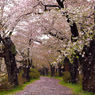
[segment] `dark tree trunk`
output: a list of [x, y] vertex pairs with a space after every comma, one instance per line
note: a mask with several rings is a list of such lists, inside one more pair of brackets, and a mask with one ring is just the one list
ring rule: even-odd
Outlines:
[[94, 7], [94, 24], [95, 22], [95, 5]]
[[59, 69], [55, 68], [55, 72], [57, 75], [58, 70]]
[[[70, 19], [68, 14], [66, 14], [67, 21], [69, 24], [71, 31], [72, 35], [71, 36], [71, 40], [72, 42], [76, 42], [79, 36], [79, 34], [76, 23]], [[71, 25], [71, 23], [72, 23], [72, 24]]]
[[77, 75], [79, 75], [78, 72], [79, 74], [78, 67], [79, 67], [78, 62], [78, 60], [75, 56], [74, 59], [72, 70], [73, 70], [71, 75], [72, 79], [72, 83], [75, 83], [76, 84], [79, 76]]
[[46, 66], [45, 70], [46, 72], [46, 76], [48, 76], [48, 68]]
[[23, 73], [22, 77], [27, 79], [27, 81], [30, 81], [29, 73], [30, 69], [30, 67], [28, 63], [30, 61], [26, 60], [23, 62]]
[[13, 58], [11, 58], [8, 56], [5, 57], [5, 62], [8, 74], [8, 80], [12, 85], [17, 86], [18, 84], [17, 72], [17, 68], [15, 60], [15, 59], [14, 55]]
[[90, 61], [88, 60], [84, 62], [83, 67], [83, 77], [82, 84], [83, 90], [91, 92], [95, 92], [95, 58], [89, 60], [92, 60]]
[[2, 58], [0, 58], [0, 73], [1, 71], [1, 70]]
[[42, 70], [43, 76], [45, 76], [45, 69], [44, 65]]
[[83, 66], [82, 69], [83, 75], [82, 84], [83, 90], [91, 92], [95, 92], [95, 36], [92, 41], [90, 43], [90, 47], [85, 46], [83, 49], [83, 53], [84, 51], [85, 53], [84, 59], [85, 57], [84, 61], [81, 62], [82, 66]]
[[72, 84], [76, 83], [78, 79], [78, 69], [79, 63], [78, 65], [78, 60], [75, 56], [73, 59], [73, 64], [70, 63], [68, 58], [66, 56], [64, 60], [65, 66], [65, 71], [69, 70], [68, 71], [70, 72], [72, 80]]
[[55, 74], [55, 66], [53, 66], [52, 69], [52, 75], [54, 78]]
[[12, 85], [17, 86], [18, 84], [17, 71], [17, 67], [16, 63], [15, 58], [16, 53], [15, 46], [9, 37], [7, 37], [4, 39], [0, 38], [1, 42], [2, 41], [4, 45], [4, 49], [2, 54], [0, 54], [0, 58], [1, 56], [4, 57], [5, 62], [8, 74], [8, 80]]
[[63, 8], [64, 8], [63, 2], [66, 0], [57, 0], [59, 6]]
[[62, 75], [61, 65], [58, 66], [59, 76], [62, 77], [63, 73]]
[[55, 66], [51, 65], [50, 64], [51, 68], [51, 77], [54, 77], [55, 75]]
[[70, 64], [69, 60], [66, 56], [64, 59], [64, 67], [65, 71], [69, 71], [70, 67], [69, 69]]
[[40, 74], [40, 75], [44, 75], [43, 74], [41, 67], [38, 71]]

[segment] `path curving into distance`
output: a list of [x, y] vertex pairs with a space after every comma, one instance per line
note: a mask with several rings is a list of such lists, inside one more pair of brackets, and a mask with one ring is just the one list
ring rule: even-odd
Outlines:
[[25, 87], [25, 89], [19, 92], [18, 92], [15, 94], [13, 95], [73, 95], [71, 90], [68, 88], [64, 86], [62, 86], [58, 83], [60, 80], [52, 78], [44, 77], [40, 77], [40, 80], [38, 80], [32, 83]]

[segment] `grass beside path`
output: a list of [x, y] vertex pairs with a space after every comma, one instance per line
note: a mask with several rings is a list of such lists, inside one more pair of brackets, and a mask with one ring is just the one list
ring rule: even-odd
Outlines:
[[[62, 78], [62, 77], [52, 77], [56, 79], [59, 79], [60, 80], [59, 84], [63, 85], [63, 86], [65, 86], [69, 88], [72, 89], [74, 95], [75, 94], [75, 95], [93, 95], [92, 93], [88, 92], [82, 90], [82, 85], [78, 84], [65, 83]], [[0, 95], [12, 95], [15, 94], [17, 92], [22, 90], [24, 90], [25, 87], [30, 84], [39, 79], [32, 79], [32, 80], [30, 80], [30, 81], [23, 84], [23, 86], [19, 86], [14, 88], [13, 90], [10, 90], [10, 91], [2, 91], [2, 92], [0, 92]], [[47, 76], [51, 78], [50, 76]], [[95, 95], [95, 94], [94, 95]]]
[[69, 88], [72, 89], [73, 93], [73, 94], [78, 95], [94, 95], [90, 92], [87, 92], [82, 90], [82, 85], [78, 84], [66, 83], [63, 81], [62, 77], [53, 77], [53, 78], [61, 80], [59, 83], [60, 84]]
[[19, 91], [24, 90], [25, 87], [30, 84], [39, 79], [33, 79], [31, 80], [30, 81], [23, 84], [23, 86], [18, 86], [13, 89], [14, 90], [4, 91], [0, 92], [0, 95], [12, 95]]

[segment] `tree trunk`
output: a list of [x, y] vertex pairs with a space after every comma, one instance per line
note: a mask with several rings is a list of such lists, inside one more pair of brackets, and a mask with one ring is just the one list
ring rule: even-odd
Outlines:
[[43, 71], [43, 76], [45, 76], [45, 67], [43, 65], [42, 73]]
[[85, 52], [84, 60], [81, 62], [82, 66], [82, 70], [83, 74], [82, 84], [83, 90], [91, 92], [95, 92], [95, 36], [93, 36], [93, 40], [91, 41], [90, 42], [90, 47], [86, 46], [84, 46], [83, 51], [84, 52]]
[[76, 83], [77, 81], [78, 77], [77, 73], [78, 75], [78, 69], [79, 63], [78, 65], [78, 60], [75, 56], [73, 59], [73, 64], [70, 63], [68, 58], [66, 56], [64, 59], [65, 67], [65, 71], [69, 71], [71, 75], [72, 80], [72, 84]]
[[48, 67], [45, 68], [46, 74], [47, 77], [48, 75]]
[[15, 62], [15, 58], [10, 59], [12, 58], [7, 58], [10, 56], [6, 56], [5, 58], [5, 62], [8, 74], [8, 80], [12, 85], [17, 86], [18, 84], [17, 71], [17, 67]]
[[0, 58], [0, 73], [1, 71], [1, 70], [2, 58]]
[[72, 83], [76, 83], [77, 81], [79, 76], [77, 75], [79, 75], [78, 72], [78, 65], [79, 67], [78, 63], [78, 59], [75, 57], [74, 56], [73, 68], [73, 76]]
[[15, 59], [16, 51], [15, 50], [15, 46], [9, 37], [6, 37], [4, 40], [4, 47], [5, 45], [4, 50], [4, 58], [7, 70], [8, 74], [8, 80], [12, 85], [17, 86], [18, 84], [17, 71], [17, 67]]
[[54, 77], [55, 75], [55, 66], [51, 65], [50, 64], [51, 68], [51, 77]]
[[95, 5], [94, 7], [94, 24], [95, 22]]
[[91, 92], [95, 92], [95, 59], [94, 57], [91, 61], [91, 64], [88, 59], [85, 63], [84, 61], [83, 68], [83, 77], [82, 84], [83, 90]]
[[29, 61], [27, 60], [26, 59], [23, 63], [23, 73], [22, 77], [27, 79], [27, 81], [30, 81], [29, 70], [30, 72], [30, 67], [27, 62]]
[[58, 69], [59, 73], [59, 75], [61, 78], [63, 74], [62, 73], [61, 67], [59, 63]]
[[64, 8], [63, 2], [66, 0], [57, 0], [59, 6], [63, 8]]

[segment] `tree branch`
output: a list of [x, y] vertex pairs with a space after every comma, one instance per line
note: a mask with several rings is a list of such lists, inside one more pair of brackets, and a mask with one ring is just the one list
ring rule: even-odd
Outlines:
[[[65, 38], [66, 39], [69, 41], [69, 39], [63, 35], [63, 34], [53, 27], [52, 28], [53, 23], [51, 26], [49, 29], [49, 30], [43, 25], [41, 24], [47, 32], [47, 33], [44, 34], [48, 34], [59, 39], [59, 40], [63, 40], [63, 42]], [[56, 34], [55, 34], [50, 31], [55, 30], [56, 32]], [[58, 36], [57, 32], [58, 33], [62, 35], [63, 36]]]
[[55, 37], [61, 40], [64, 40], [66, 38], [58, 36], [57, 34], [53, 34], [52, 32], [48, 32], [50, 35]]
[[0, 43], [2, 41], [5, 46], [5, 41], [4, 40], [1, 36], [1, 33], [0, 36]]
[[22, 17], [29, 15], [34, 11], [30, 11], [32, 12], [29, 12], [18, 17], [16, 21], [15, 19], [15, 23], [11, 31], [12, 33], [13, 31], [15, 28], [15, 27]]
[[38, 4], [33, 7], [34, 8], [41, 4], [41, 5], [45, 7], [45, 12], [47, 9], [47, 7], [58, 7], [60, 10], [61, 7], [57, 5], [45, 5], [40, 1]]
[[1, 78], [7, 75], [8, 73], [3, 74], [5, 75], [0, 76], [0, 78]]
[[36, 39], [31, 38], [31, 40], [32, 40], [41, 44], [42, 44], [42, 42]]

